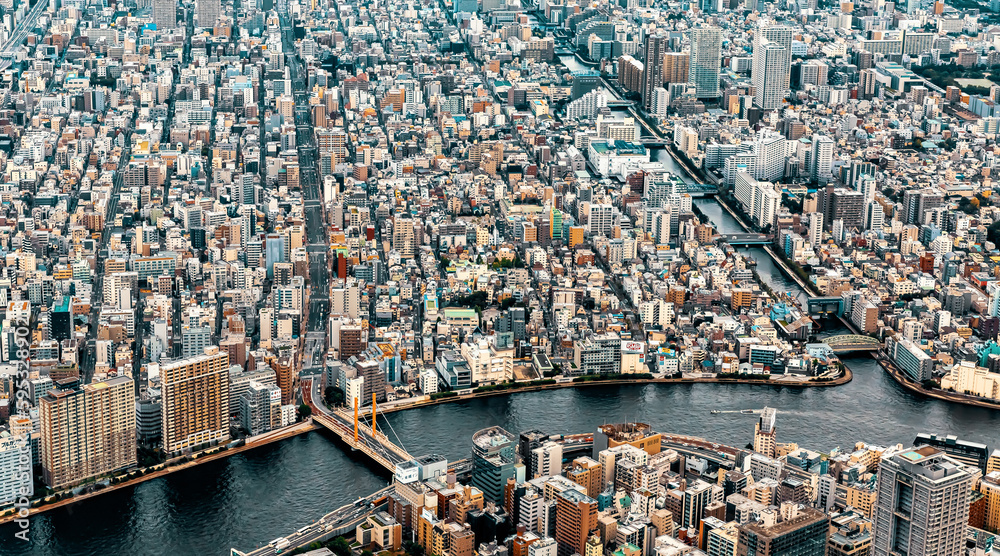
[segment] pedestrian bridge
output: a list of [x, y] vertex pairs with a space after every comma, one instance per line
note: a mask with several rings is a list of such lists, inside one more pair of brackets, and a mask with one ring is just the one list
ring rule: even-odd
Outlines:
[[878, 340], [869, 336], [857, 335], [838, 335], [823, 339], [821, 342], [827, 344], [836, 354], [878, 350], [882, 347], [882, 343]]

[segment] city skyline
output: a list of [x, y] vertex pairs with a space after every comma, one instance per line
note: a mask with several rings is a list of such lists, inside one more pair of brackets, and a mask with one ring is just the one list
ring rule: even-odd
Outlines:
[[9, 6], [0, 22], [0, 535], [0, 554], [218, 553], [252, 556], [757, 556], [765, 554], [996, 556], [1000, 519], [1000, 341], [1000, 189], [995, 184], [1000, 127], [1000, 4], [961, 0], [909, 3], [722, 0], [700, 2], [433, 0], [421, 3], [211, 0], [93, 3], [38, 1]]

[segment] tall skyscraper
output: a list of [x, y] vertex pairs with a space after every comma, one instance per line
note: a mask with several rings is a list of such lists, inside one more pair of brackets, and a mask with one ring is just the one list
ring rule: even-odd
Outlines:
[[177, 3], [172, 0], [153, 0], [152, 11], [152, 21], [156, 26], [157, 30], [173, 29], [177, 26], [176, 21], [177, 17], [176, 12]]
[[40, 398], [39, 413], [41, 432], [41, 461], [44, 481], [50, 488], [57, 489], [80, 483], [84, 480], [136, 466], [136, 454], [135, 388], [133, 380], [127, 377], [115, 377], [104, 381], [83, 385], [75, 378], [58, 381], [57, 386]]
[[691, 30], [691, 47], [688, 82], [695, 85], [697, 99], [712, 99], [719, 96], [719, 77], [721, 62], [721, 30], [716, 27], [705, 27]]
[[874, 526], [875, 532], [873, 552], [874, 556], [885, 556], [902, 554], [919, 555], [931, 554], [944, 555], [958, 555], [963, 553], [965, 533], [969, 512], [969, 494], [973, 476], [959, 463], [933, 447], [923, 446], [902, 451], [883, 459], [879, 467], [876, 504], [874, 510]]
[[556, 532], [555, 537], [558, 544], [558, 556], [569, 556], [573, 554], [584, 554], [586, 550], [586, 544], [592, 530], [597, 530], [597, 518], [598, 504], [596, 500], [576, 490], [565, 490], [556, 496]]
[[867, 206], [865, 208], [865, 230], [880, 230], [885, 222], [885, 213], [882, 209], [882, 205], [878, 204], [878, 201], [869, 201]]
[[741, 556], [774, 556], [792, 554], [799, 556], [826, 556], [829, 518], [825, 513], [811, 508], [788, 503], [783, 503], [778, 516], [771, 515], [756, 522], [747, 523], [739, 526], [736, 555]]
[[213, 27], [220, 16], [221, 12], [221, 4], [220, 0], [197, 0], [196, 13], [198, 26], [208, 28]]
[[767, 40], [759, 32], [754, 42], [753, 53], [753, 66], [752, 73], [755, 90], [754, 103], [763, 110], [773, 110], [780, 107], [787, 88], [783, 84], [787, 77], [788, 71], [784, 64], [788, 58], [786, 50], [780, 44]]
[[663, 58], [667, 50], [668, 36], [662, 32], [646, 36], [644, 48], [644, 68], [642, 84], [642, 99], [644, 110], [651, 111], [655, 88], [663, 86]]
[[205, 349], [204, 354], [175, 361], [161, 367], [162, 393], [162, 428], [163, 448], [170, 455], [205, 444], [217, 443], [229, 439], [229, 378], [228, 373], [229, 361], [228, 354], [213, 346]]
[[781, 84], [782, 89], [788, 89], [790, 85], [791, 54], [793, 35], [793, 30], [790, 26], [780, 25], [774, 25], [759, 28], [755, 35], [755, 42], [759, 39], [764, 39], [770, 42], [775, 43], [784, 49], [785, 59], [781, 65], [784, 71], [783, 80]]

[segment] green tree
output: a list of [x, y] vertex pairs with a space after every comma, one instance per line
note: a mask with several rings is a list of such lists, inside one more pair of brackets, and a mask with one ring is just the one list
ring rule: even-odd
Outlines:
[[338, 556], [350, 556], [351, 552], [350, 545], [344, 537], [341, 536], [334, 539], [328, 544], [328, 548]]
[[335, 387], [327, 387], [324, 392], [327, 403], [332, 406], [343, 405], [346, 400], [346, 395], [342, 389]]
[[298, 407], [298, 413], [301, 418], [307, 418], [311, 415], [312, 411], [311, 407], [307, 404], [303, 403]]
[[1000, 245], [1000, 220], [990, 225], [987, 230], [987, 239], [995, 244]]
[[425, 552], [424, 548], [419, 544], [411, 541], [403, 542], [401, 547], [405, 554], [409, 556], [424, 556]]

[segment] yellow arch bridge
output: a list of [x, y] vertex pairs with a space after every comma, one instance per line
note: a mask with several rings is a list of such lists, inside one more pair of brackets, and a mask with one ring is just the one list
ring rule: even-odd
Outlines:
[[836, 353], [846, 353], [866, 351], [874, 351], [882, 348], [882, 343], [875, 338], [869, 336], [857, 335], [837, 335], [823, 339], [822, 342], [826, 344]]

